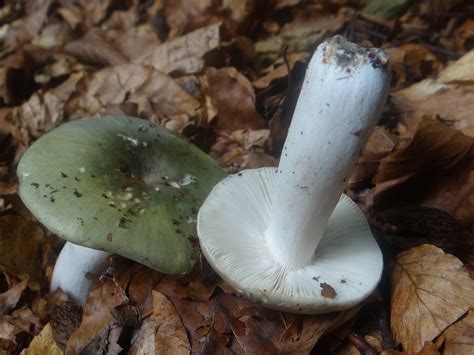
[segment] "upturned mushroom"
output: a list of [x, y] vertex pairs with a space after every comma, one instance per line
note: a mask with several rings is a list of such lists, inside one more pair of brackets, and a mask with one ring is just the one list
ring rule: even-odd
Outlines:
[[320, 44], [310, 61], [278, 167], [244, 171], [228, 177], [214, 187], [199, 211], [197, 228], [202, 250], [207, 260], [217, 273], [239, 292], [270, 308], [288, 312], [314, 314], [343, 310], [360, 302], [373, 292], [380, 279], [383, 266], [382, 255], [364, 216], [355, 203], [342, 193], [362, 149], [382, 110], [388, 94], [389, 72], [386, 53], [379, 49], [367, 49], [349, 42], [341, 36], [336, 36]]
[[146, 120], [122, 116], [110, 116], [92, 120], [78, 120], [64, 124], [38, 139], [23, 155], [18, 167], [20, 197], [28, 208], [49, 230], [68, 241], [59, 256], [53, 272], [51, 289], [60, 287], [79, 303], [84, 303], [94, 276], [99, 276], [107, 265], [107, 259], [110, 253], [118, 254], [165, 273], [178, 275], [191, 271], [200, 254], [196, 233], [196, 218], [199, 207], [215, 183], [225, 176], [218, 164], [192, 144], [185, 141], [163, 128]]

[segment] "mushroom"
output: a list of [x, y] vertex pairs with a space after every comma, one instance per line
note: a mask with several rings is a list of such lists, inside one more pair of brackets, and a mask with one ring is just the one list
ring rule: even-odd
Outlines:
[[362, 149], [382, 110], [388, 94], [389, 82], [388, 58], [381, 49], [367, 49], [349, 42], [341, 36], [336, 36], [320, 44], [310, 61], [278, 167], [243, 171], [228, 177], [215, 186], [201, 207], [198, 216], [197, 230], [203, 254], [217, 273], [239, 292], [270, 308], [295, 313], [316, 314], [346, 309], [360, 302], [373, 292], [380, 279], [383, 266], [382, 255], [364, 216], [355, 203], [342, 193]]
[[92, 120], [77, 120], [62, 125], [38, 139], [25, 153], [20, 160], [17, 173], [20, 181], [19, 192], [21, 199], [38, 220], [51, 231], [69, 241], [60, 254], [54, 269], [51, 286], [53, 290], [60, 287], [79, 303], [84, 303], [94, 275], [99, 275], [106, 269], [108, 256], [113, 253], [129, 258], [164, 273], [177, 275], [190, 272], [200, 255], [196, 233], [196, 220], [199, 207], [213, 186], [225, 176], [218, 164], [192, 144], [186, 142], [160, 126], [145, 120], [122, 116], [110, 116]]

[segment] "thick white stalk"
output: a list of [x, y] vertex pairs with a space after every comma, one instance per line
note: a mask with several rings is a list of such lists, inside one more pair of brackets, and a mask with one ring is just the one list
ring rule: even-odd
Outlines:
[[57, 259], [53, 272], [51, 283], [51, 291], [55, 291], [56, 289], [60, 288], [81, 306], [85, 303], [91, 286], [105, 271], [108, 265], [108, 259], [111, 254], [106, 252], [89, 248], [66, 242]]
[[389, 82], [389, 74], [386, 55], [380, 49], [366, 49], [349, 42], [339, 35], [321, 44], [313, 56], [307, 70], [303, 85], [284, 147], [279, 165], [269, 224], [266, 233], [268, 244], [277, 261], [289, 267], [298, 267], [306, 264], [311, 260], [327, 224], [328, 220], [338, 201], [362, 149], [382, 110], [388, 94]]

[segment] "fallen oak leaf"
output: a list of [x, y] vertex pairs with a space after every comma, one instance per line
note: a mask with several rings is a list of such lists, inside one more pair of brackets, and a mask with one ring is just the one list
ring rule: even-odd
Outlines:
[[414, 352], [421, 350], [425, 341], [430, 341], [437, 337], [446, 328], [474, 306], [474, 283], [460, 261], [450, 254], [446, 254], [440, 249], [431, 245], [423, 245], [398, 254], [392, 277], [391, 325], [396, 341], [402, 344], [405, 351]]

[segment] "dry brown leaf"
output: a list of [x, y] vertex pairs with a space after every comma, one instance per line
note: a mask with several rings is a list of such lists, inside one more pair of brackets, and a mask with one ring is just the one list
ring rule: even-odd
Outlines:
[[445, 254], [442, 250], [431, 245], [423, 245], [404, 252], [398, 255], [392, 278], [392, 296], [391, 327], [397, 341], [402, 344], [405, 351], [414, 352], [421, 350], [425, 341], [430, 341], [437, 337], [446, 328], [474, 306], [474, 282], [469, 276], [459, 259], [449, 254]]
[[437, 72], [442, 68], [442, 64], [438, 61], [431, 51], [419, 44], [413, 43], [407, 43], [397, 47], [387, 48], [384, 49], [386, 53], [390, 56], [391, 69], [395, 72], [397, 80], [397, 87], [404, 87], [407, 81], [412, 82], [425, 78], [427, 73]]
[[7, 120], [12, 123], [14, 127], [13, 132], [14, 137], [23, 145], [29, 145], [30, 137], [37, 138], [53, 128], [63, 120], [64, 116], [63, 110], [66, 101], [75, 89], [77, 83], [82, 76], [81, 72], [71, 75], [64, 83], [54, 88], [43, 93], [39, 92], [35, 93], [30, 99], [20, 106], [12, 110], [7, 116]]
[[177, 72], [191, 74], [199, 72], [203, 69], [204, 63], [203, 56], [207, 53], [217, 48], [221, 43], [221, 24], [217, 23], [194, 31], [183, 36], [154, 47], [152, 46], [142, 53], [136, 53], [135, 57], [131, 59], [133, 63], [150, 66], [164, 73]]
[[282, 58], [278, 58], [271, 66], [267, 68], [262, 72], [265, 74], [252, 82], [254, 86], [258, 89], [264, 89], [268, 87], [275, 80], [283, 78], [289, 75], [288, 69], [292, 69], [294, 65], [298, 62], [305, 62], [308, 57], [308, 53], [304, 52], [299, 53], [292, 53], [287, 56], [286, 61]]
[[156, 291], [152, 291], [153, 313], [147, 318], [143, 322], [139, 330], [135, 333], [130, 350], [130, 354], [189, 354], [191, 349], [184, 326], [179, 316], [170, 301], [161, 293]]
[[445, 330], [441, 337], [444, 344], [444, 350], [443, 355], [474, 354], [474, 311], [470, 310], [466, 317], [456, 323]]
[[0, 294], [0, 314], [4, 314], [16, 306], [23, 292], [27, 286], [28, 280], [29, 279], [25, 279], [7, 290], [6, 292]]
[[113, 106], [132, 103], [136, 105], [137, 114], [142, 117], [148, 117], [153, 121], [159, 121], [166, 127], [180, 132], [191, 120], [201, 121], [200, 115], [205, 111], [202, 107], [201, 103], [183, 89], [170, 77], [150, 67], [133, 64], [124, 64], [118, 66], [108, 67], [83, 78], [78, 82], [76, 91], [66, 105], [65, 111], [67, 115], [73, 118], [90, 117], [97, 117], [102, 115]]
[[14, 319], [8, 316], [0, 316], [0, 351], [5, 351], [9, 354], [12, 354], [14, 350], [17, 346], [16, 336], [21, 333], [25, 332], [29, 332], [27, 328], [29, 324], [26, 322], [22, 322], [22, 324], [17, 324]]
[[6, 35], [5, 46], [10, 50], [30, 40], [41, 31], [47, 18], [49, 8], [52, 2], [51, 0], [34, 0], [26, 2], [26, 16], [13, 26], [9, 27]]
[[249, 80], [234, 68], [228, 67], [220, 69], [209, 68], [206, 73], [208, 86], [204, 91], [211, 99], [213, 104], [217, 108], [218, 116], [217, 126], [221, 129], [230, 132], [239, 129], [257, 129], [262, 128], [266, 125], [263, 119], [257, 112], [255, 106], [255, 95], [252, 85]]
[[12, 216], [0, 216], [0, 271], [9, 273], [23, 280], [29, 279], [28, 283], [30, 288], [37, 290], [39, 289], [44, 274], [41, 267], [43, 258], [43, 251], [45, 240], [45, 236], [41, 228], [35, 224], [27, 220], [20, 217]]
[[37, 336], [33, 339], [28, 348], [22, 351], [20, 355], [39, 355], [43, 354], [54, 355], [62, 355], [63, 351], [59, 347], [54, 340], [52, 330], [50, 324], [48, 323]]
[[116, 321], [116, 308], [128, 302], [128, 300], [123, 289], [110, 279], [104, 278], [94, 285], [90, 293], [84, 308], [82, 324], [71, 336], [67, 344], [66, 353], [71, 353], [75, 354], [83, 352], [90, 353], [97, 353], [99, 350], [109, 354], [117, 354], [123, 349], [117, 344], [123, 325]]
[[474, 139], [447, 127], [435, 120], [425, 118], [419, 125], [412, 140], [407, 142], [401, 142], [393, 152], [380, 161], [375, 182], [374, 208], [378, 211], [382, 211], [388, 208], [397, 208], [417, 205], [441, 210], [460, 220], [468, 221], [474, 219], [473, 197], [474, 193], [474, 181], [472, 177], [474, 166]]
[[426, 79], [407, 88], [399, 91], [392, 94], [392, 100], [396, 107], [401, 111], [401, 115], [407, 126], [411, 126], [415, 125], [426, 115], [433, 117], [439, 116], [443, 122], [459, 130], [468, 135], [474, 136], [474, 121], [472, 115], [474, 108], [474, 50], [472, 50], [441, 72], [437, 79]]
[[279, 34], [266, 38], [255, 43], [255, 49], [263, 62], [274, 62], [281, 54], [284, 47], [288, 53], [303, 52], [309, 51], [331, 33], [336, 31], [341, 27], [344, 22], [344, 16], [340, 14], [321, 13], [319, 10], [312, 13], [304, 13], [283, 27]]
[[437, 346], [434, 343], [430, 342], [425, 342], [424, 346], [423, 347], [420, 351], [416, 352], [406, 352], [402, 351], [402, 352], [390, 349], [382, 351], [380, 355], [440, 355], [440, 351], [439, 353]]
[[74, 56], [82, 61], [96, 65], [110, 66], [123, 64], [127, 62], [127, 60], [120, 51], [115, 48], [107, 40], [98, 30], [90, 30], [85, 36], [78, 40], [69, 42], [64, 48], [65, 52]]

